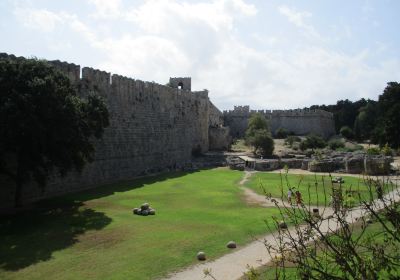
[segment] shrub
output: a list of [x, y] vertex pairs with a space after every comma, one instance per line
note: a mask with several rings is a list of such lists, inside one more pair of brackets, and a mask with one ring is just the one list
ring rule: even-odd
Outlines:
[[367, 150], [367, 154], [370, 155], [379, 155], [380, 153], [380, 149], [375, 147], [371, 147], [373, 148], [368, 148]]
[[392, 156], [393, 152], [389, 145], [388, 144], [387, 142], [384, 147], [381, 150], [382, 154], [386, 156]]
[[339, 148], [344, 148], [345, 146], [344, 142], [340, 140], [330, 140], [328, 143], [329, 148], [333, 150], [337, 150]]
[[347, 126], [343, 126], [340, 130], [340, 134], [344, 137], [348, 139], [352, 139], [354, 136], [353, 130], [349, 127]]
[[282, 139], [286, 138], [289, 134], [288, 130], [287, 130], [284, 128], [279, 128], [275, 133], [276, 138], [278, 139]]
[[305, 140], [301, 142], [299, 146], [301, 150], [311, 149], [313, 150], [319, 148], [325, 148], [327, 144], [325, 140], [323, 140], [320, 136], [314, 135], [308, 135]]
[[301, 138], [297, 136], [289, 136], [285, 139], [284, 143], [286, 143], [284, 144], [290, 147], [292, 147], [295, 142], [301, 142]]

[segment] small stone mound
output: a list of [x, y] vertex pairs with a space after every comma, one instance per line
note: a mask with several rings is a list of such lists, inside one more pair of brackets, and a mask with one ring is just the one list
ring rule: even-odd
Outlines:
[[341, 177], [334, 177], [336, 178], [332, 179], [332, 183], [336, 183], [343, 184], [344, 182], [343, 178]]
[[134, 208], [133, 210], [133, 214], [144, 216], [153, 215], [155, 215], [156, 212], [155, 209], [151, 208], [149, 204], [150, 203], [144, 203], [139, 207], [141, 208]]
[[205, 261], [206, 260], [206, 256], [204, 252], [201, 251], [197, 253], [197, 259], [200, 261]]
[[280, 229], [287, 229], [288, 228], [287, 224], [283, 221], [280, 221], [278, 225]]
[[229, 241], [226, 246], [228, 248], [233, 249], [237, 247], [237, 244], [233, 241]]

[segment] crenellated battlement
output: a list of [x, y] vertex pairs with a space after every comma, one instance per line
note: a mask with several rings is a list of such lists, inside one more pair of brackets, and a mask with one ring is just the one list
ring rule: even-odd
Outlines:
[[259, 113], [265, 116], [268, 121], [269, 119], [271, 132], [274, 134], [279, 128], [283, 128], [287, 130], [299, 135], [305, 135], [311, 133], [319, 134], [325, 137], [327, 137], [334, 134], [334, 123], [333, 114], [324, 110], [304, 109], [278, 110], [250, 110], [249, 106], [234, 106], [234, 110], [227, 110], [223, 112], [225, 124], [231, 128], [232, 137], [243, 137], [247, 128], [248, 120], [252, 114]]
[[224, 110], [223, 113], [226, 116], [248, 116], [252, 114], [259, 113], [264, 115], [268, 117], [271, 116], [292, 116], [296, 117], [301, 116], [311, 116], [311, 115], [315, 116], [328, 117], [328, 118], [333, 117], [333, 113], [322, 110], [316, 109], [300, 109], [278, 110], [250, 110], [249, 106], [234, 106], [234, 110]]
[[[64, 73], [77, 88], [80, 95], [84, 97], [90, 94], [96, 94], [103, 97], [109, 112], [109, 120], [110, 126], [105, 129], [102, 139], [96, 141], [94, 161], [86, 166], [81, 174], [70, 174], [65, 178], [56, 177], [49, 182], [50, 187], [43, 193], [38, 187], [26, 188], [23, 197], [24, 201], [80, 190], [86, 187], [134, 178], [138, 176], [156, 172], [179, 168], [191, 162], [194, 151], [207, 152], [210, 148], [215, 148], [227, 139], [227, 129], [219, 131], [223, 123], [222, 114], [213, 106], [208, 97], [208, 90], [191, 91], [191, 77], [171, 79], [178, 83], [176, 87], [136, 79], [88, 67], [84, 67], [71, 63], [58, 61], [47, 61], [60, 71]], [[12, 194], [0, 194], [0, 207], [7, 207], [7, 203], [12, 203]], [[8, 59], [17, 60], [26, 58], [0, 53], [0, 59]], [[209, 137], [209, 129], [211, 125], [214, 130], [212, 143]], [[180, 82], [184, 82], [183, 87], [179, 88]]]

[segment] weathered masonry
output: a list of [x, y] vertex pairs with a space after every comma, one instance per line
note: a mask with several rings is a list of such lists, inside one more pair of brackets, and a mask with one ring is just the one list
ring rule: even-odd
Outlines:
[[[49, 62], [69, 77], [72, 83], [78, 86], [82, 98], [90, 92], [95, 92], [104, 98], [110, 113], [110, 125], [106, 130], [101, 140], [96, 143], [96, 152], [94, 162], [87, 165], [81, 174], [73, 173], [64, 178], [54, 177], [49, 183], [44, 192], [35, 186], [24, 187], [23, 198], [24, 202], [41, 198], [79, 190], [102, 184], [130, 179], [145, 174], [182, 167], [191, 162], [192, 152], [205, 152], [227, 145], [229, 133], [227, 129], [222, 127], [223, 123], [222, 113], [212, 104], [208, 97], [208, 91], [191, 91], [191, 78], [171, 78], [169, 86], [162, 85], [152, 82], [146, 82], [125, 77], [86, 67], [82, 68], [78, 65], [57, 61]], [[0, 208], [12, 205], [14, 193], [7, 188], [0, 188]], [[0, 54], [0, 59], [15, 59], [14, 55]], [[225, 137], [225, 139], [216, 139], [216, 137]], [[209, 134], [210, 126], [212, 132]]]
[[335, 134], [335, 130], [333, 114], [329, 112], [321, 110], [303, 110], [299, 109], [295, 110], [250, 110], [250, 106], [235, 106], [233, 110], [223, 112], [225, 126], [229, 126], [232, 137], [236, 138], [240, 138], [244, 137], [247, 126], [249, 117], [250, 118], [251, 114], [258, 113], [262, 114], [269, 122], [271, 131], [274, 135], [281, 127], [297, 135], [316, 134], [326, 138]]

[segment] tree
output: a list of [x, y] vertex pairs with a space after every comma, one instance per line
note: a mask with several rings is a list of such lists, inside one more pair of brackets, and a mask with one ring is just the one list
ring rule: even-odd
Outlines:
[[268, 123], [264, 116], [258, 113], [256, 113], [250, 117], [247, 130], [246, 129], [246, 134], [245, 138], [246, 144], [254, 147], [254, 153], [257, 153], [259, 151], [266, 156], [271, 156], [273, 152], [274, 147], [274, 143], [269, 129]]
[[376, 123], [378, 113], [377, 110], [378, 109], [377, 102], [371, 100], [367, 105], [361, 108], [360, 109], [354, 124], [354, 133], [357, 140], [363, 140], [370, 139]]
[[[317, 192], [317, 188], [331, 188], [332, 202], [328, 205], [328, 200], [325, 196], [325, 203], [318, 205], [310, 206], [306, 201], [297, 207], [292, 205], [280, 204], [275, 200], [273, 200], [280, 213], [275, 219], [273, 225], [278, 230], [274, 238], [275, 242], [266, 242], [266, 246], [269, 253], [273, 258], [276, 270], [276, 279], [290, 279], [286, 277], [288, 263], [296, 268], [296, 279], [366, 279], [399, 279], [400, 269], [400, 205], [397, 200], [400, 194], [396, 186], [386, 180], [378, 180], [366, 179], [365, 183], [369, 190], [369, 196], [361, 198], [361, 195], [353, 197], [354, 191], [350, 193], [344, 191], [340, 182], [335, 184], [331, 183], [333, 178], [327, 177], [326, 184], [320, 185], [316, 181], [315, 186], [309, 186], [309, 193]], [[291, 224], [290, 228], [286, 229], [280, 224]], [[286, 180], [289, 188], [290, 183]]]
[[274, 148], [274, 143], [273, 139], [268, 131], [260, 129], [255, 131], [251, 141], [250, 140], [251, 144], [255, 149], [255, 153], [259, 150], [263, 156], [272, 156], [272, 155]]
[[400, 84], [396, 82], [390, 82], [384, 90], [383, 94], [379, 96], [378, 104], [380, 117], [375, 128], [375, 137], [380, 145], [385, 145], [383, 144], [388, 143], [391, 147], [396, 148], [400, 147], [400, 129], [399, 125], [400, 117]]
[[98, 96], [90, 95], [84, 100], [79, 98], [75, 89], [71, 84], [69, 79], [46, 62], [34, 59], [0, 59], [0, 173], [5, 174], [15, 182], [15, 206], [20, 206], [23, 185], [32, 180], [44, 187], [50, 174], [56, 172], [63, 176], [69, 171], [73, 169], [81, 172], [86, 162], [93, 160], [94, 150], [93, 139], [101, 137], [105, 127], [109, 125], [107, 108], [102, 100]]

